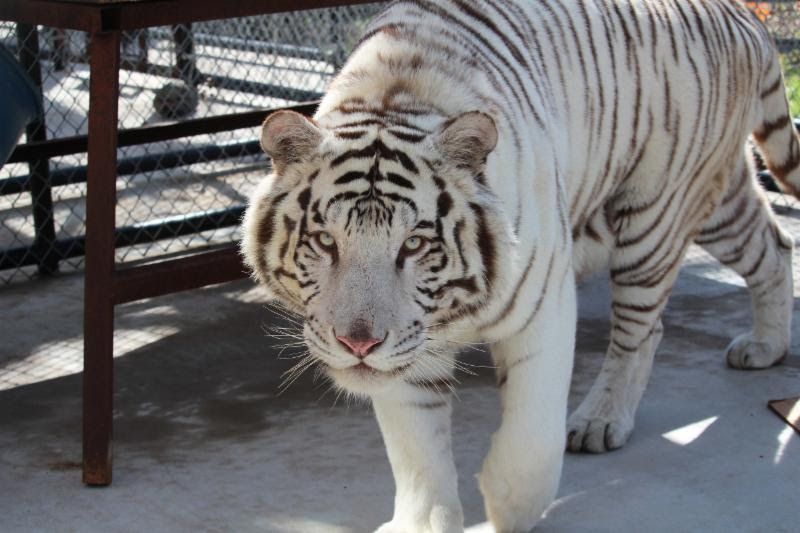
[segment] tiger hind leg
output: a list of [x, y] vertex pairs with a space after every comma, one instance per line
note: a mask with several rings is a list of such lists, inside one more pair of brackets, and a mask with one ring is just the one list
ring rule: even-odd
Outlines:
[[786, 356], [790, 343], [793, 296], [792, 261], [793, 241], [779, 226], [769, 205], [767, 197], [755, 181], [748, 165], [741, 164], [721, 203], [697, 237], [696, 242], [723, 264], [731, 268], [744, 278], [751, 295], [754, 323], [752, 331], [740, 335], [731, 342], [726, 351], [727, 362], [732, 367], [740, 369], [757, 369], [766, 368], [778, 363]]

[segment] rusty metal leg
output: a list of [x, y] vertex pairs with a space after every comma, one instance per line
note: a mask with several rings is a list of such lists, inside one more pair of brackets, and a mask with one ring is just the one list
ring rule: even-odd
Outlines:
[[113, 396], [113, 351], [115, 259], [114, 237], [116, 197], [117, 130], [120, 47], [120, 33], [93, 33], [90, 44], [90, 65], [91, 69], [89, 123], [86, 234], [86, 251], [84, 321], [83, 426], [83, 482], [89, 485], [109, 485], [112, 477], [111, 447]]

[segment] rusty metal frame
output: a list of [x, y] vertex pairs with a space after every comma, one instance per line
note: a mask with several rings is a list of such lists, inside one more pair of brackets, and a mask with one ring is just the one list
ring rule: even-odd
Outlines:
[[137, 267], [118, 269], [115, 263], [115, 227], [117, 148], [146, 133], [149, 141], [153, 141], [152, 133], [159, 132], [168, 136], [215, 127], [235, 129], [242, 124], [251, 125], [256, 116], [252, 113], [243, 116], [205, 119], [198, 124], [165, 126], [130, 132], [118, 132], [118, 107], [121, 31], [148, 27], [362, 3], [369, 0], [239, 0], [232, 2], [213, 0], [1, 0], [0, 20], [87, 31], [90, 35], [90, 99], [88, 136], [59, 141], [33, 142], [14, 153], [14, 160], [43, 159], [86, 143], [88, 155], [85, 286], [84, 301], [83, 446], [83, 483], [102, 487], [112, 481], [112, 442], [114, 381], [113, 358], [114, 305], [237, 279], [246, 275], [234, 246]]

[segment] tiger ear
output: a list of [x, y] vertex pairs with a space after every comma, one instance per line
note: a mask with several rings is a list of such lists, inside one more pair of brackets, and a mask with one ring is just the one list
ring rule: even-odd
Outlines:
[[268, 116], [262, 127], [261, 138], [261, 147], [272, 159], [274, 171], [280, 175], [287, 165], [302, 161], [312, 154], [319, 146], [322, 140], [322, 133], [313, 121], [305, 116], [293, 111], [284, 110], [275, 112]]
[[437, 145], [441, 153], [458, 167], [478, 171], [485, 163], [487, 156], [496, 146], [498, 135], [494, 120], [487, 114], [477, 111], [464, 113], [445, 122], [438, 137]]

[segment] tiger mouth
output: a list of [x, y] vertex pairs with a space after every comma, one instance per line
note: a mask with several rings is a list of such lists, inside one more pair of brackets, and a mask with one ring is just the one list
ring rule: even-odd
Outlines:
[[383, 372], [363, 362], [361, 362], [354, 366], [349, 367], [348, 370], [360, 373], [373, 374], [381, 373]]
[[343, 370], [353, 372], [361, 376], [368, 377], [375, 377], [379, 376], [392, 377], [396, 377], [402, 374], [413, 365], [413, 362], [388, 370], [380, 370], [362, 361], [355, 365], [346, 368]]

